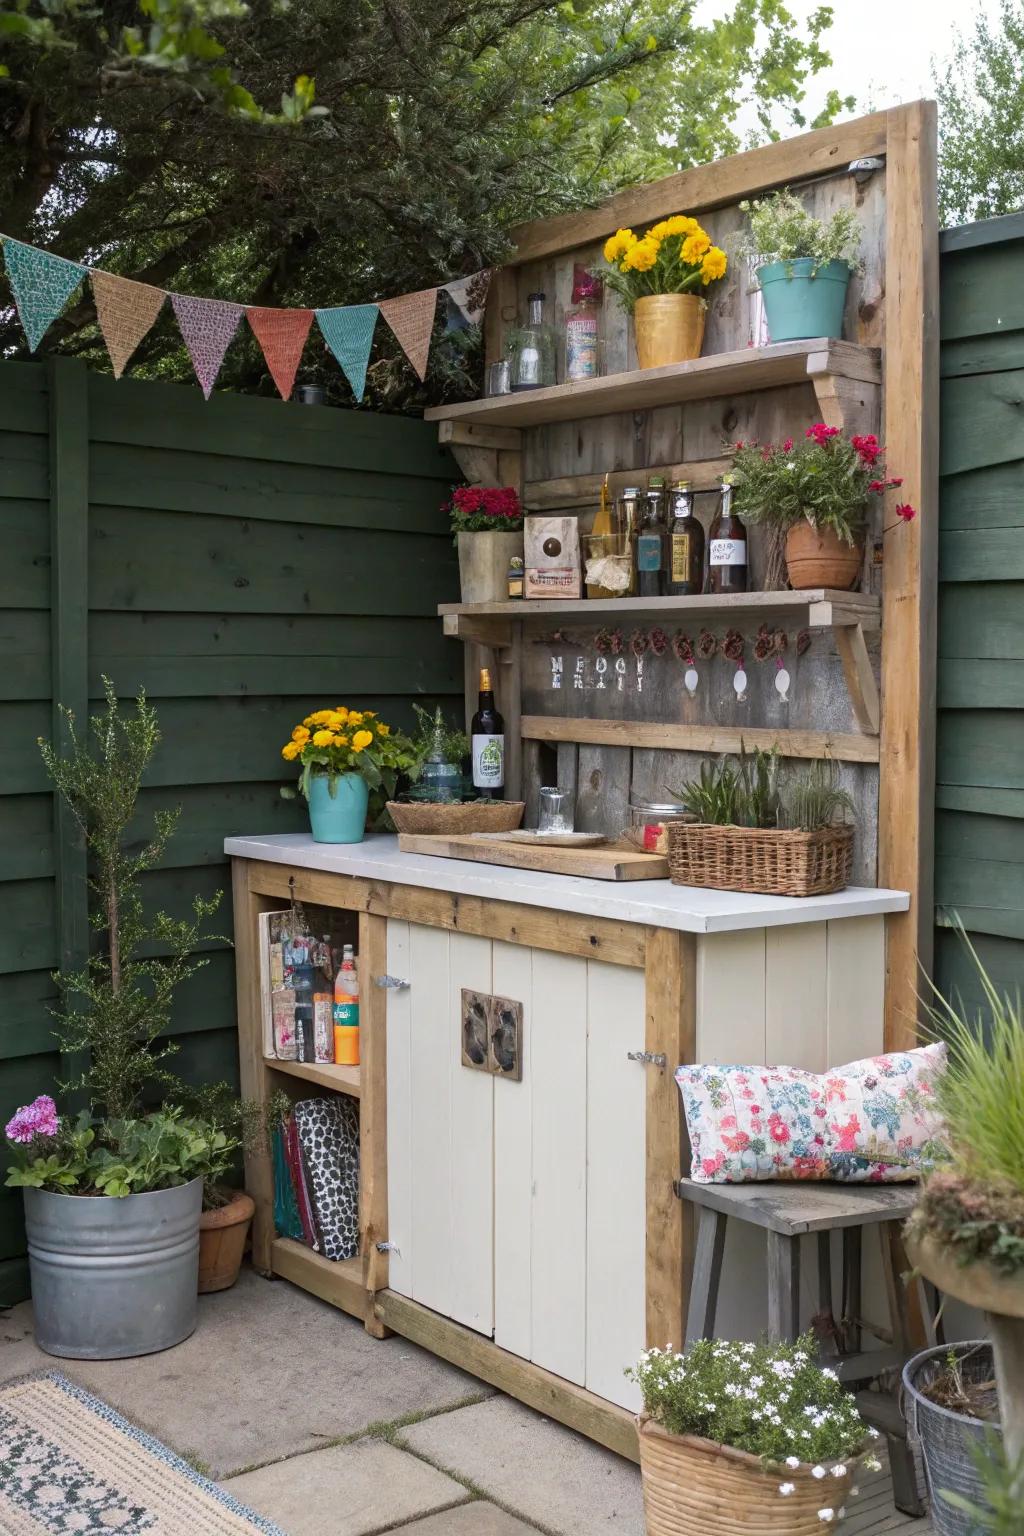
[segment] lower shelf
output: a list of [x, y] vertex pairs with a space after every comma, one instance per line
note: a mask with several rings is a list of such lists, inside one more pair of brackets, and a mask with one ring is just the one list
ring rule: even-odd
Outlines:
[[274, 1274], [288, 1280], [352, 1316], [365, 1320], [367, 1313], [367, 1293], [364, 1288], [362, 1258], [330, 1261], [298, 1241], [279, 1237], [271, 1244], [271, 1267]]

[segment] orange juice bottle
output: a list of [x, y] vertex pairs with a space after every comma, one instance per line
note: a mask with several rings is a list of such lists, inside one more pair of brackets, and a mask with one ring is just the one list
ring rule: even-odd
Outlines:
[[345, 943], [341, 965], [336, 976], [334, 991], [334, 1059], [336, 1064], [359, 1065], [359, 982], [353, 946]]

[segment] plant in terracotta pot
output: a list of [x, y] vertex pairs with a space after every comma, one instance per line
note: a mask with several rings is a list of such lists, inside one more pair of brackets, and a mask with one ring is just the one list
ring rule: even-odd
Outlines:
[[[899, 487], [903, 480], [886, 474], [884, 451], [873, 434], [846, 436], [840, 429], [819, 422], [808, 428], [800, 442], [788, 437], [782, 444], [735, 443], [733, 505], [747, 520], [764, 524], [771, 537], [764, 584], [766, 591], [782, 586], [783, 570], [794, 589], [827, 588], [846, 590], [856, 585], [862, 566], [864, 533], [872, 499]], [[894, 512], [899, 522], [909, 522], [916, 514], [911, 504], [898, 504]]]
[[862, 269], [859, 253], [863, 230], [853, 208], [838, 208], [827, 221], [814, 217], [788, 188], [765, 197], [740, 203], [740, 208], [747, 216], [748, 226], [736, 243], [737, 252], [754, 265], [763, 299], [770, 340], [774, 343], [804, 338], [841, 337], [846, 296], [851, 273]]
[[281, 1090], [274, 1091], [264, 1103], [238, 1099], [229, 1085], [224, 1082], [199, 1088], [189, 1106], [226, 1134], [228, 1150], [204, 1178], [200, 1228], [198, 1293], [205, 1294], [228, 1289], [237, 1281], [255, 1205], [250, 1195], [230, 1183], [236, 1149], [267, 1154], [272, 1132], [291, 1112], [291, 1099]]
[[702, 349], [708, 286], [724, 277], [729, 263], [725, 252], [717, 246], [695, 218], [677, 214], [655, 224], [640, 238], [630, 229], [620, 229], [604, 244], [604, 257], [609, 266], [604, 278], [634, 319], [638, 362], [641, 370], [698, 358]]
[[830, 1369], [817, 1366], [813, 1338], [809, 1334], [792, 1344], [699, 1340], [684, 1355], [656, 1349], [645, 1351], [636, 1367], [625, 1373], [639, 1385], [645, 1407], [638, 1426], [647, 1536], [708, 1536], [710, 1511], [728, 1511], [729, 1529], [792, 1536], [813, 1536], [844, 1519], [849, 1499], [855, 1495], [858, 1467], [878, 1468], [870, 1446], [877, 1433], [864, 1425], [853, 1400]]
[[503, 601], [508, 598], [508, 575], [511, 561], [524, 555], [523, 512], [518, 493], [513, 487], [462, 486], [454, 489], [449, 507], [452, 528], [458, 550], [462, 601], [467, 604]]
[[[381, 721], [375, 712], [338, 706], [309, 713], [294, 729], [280, 752], [285, 761], [301, 763], [298, 791], [307, 799], [313, 840], [326, 843], [357, 843], [364, 838], [371, 790], [381, 790], [386, 800], [394, 797], [399, 775], [415, 771], [417, 758], [410, 738]], [[297, 791], [286, 786], [281, 795], [292, 798]]]

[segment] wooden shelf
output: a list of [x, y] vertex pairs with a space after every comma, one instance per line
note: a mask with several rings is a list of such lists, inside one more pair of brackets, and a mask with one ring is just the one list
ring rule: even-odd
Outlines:
[[[841, 380], [870, 392], [881, 384], [880, 350], [825, 338], [814, 338], [712, 355], [659, 368], [633, 371], [512, 394], [427, 409], [425, 420], [484, 428], [522, 428], [624, 412], [635, 412], [688, 401], [757, 391], [809, 381], [817, 389], [827, 380]], [[821, 392], [836, 395], [831, 386]]]
[[367, 1312], [367, 1297], [363, 1277], [363, 1260], [359, 1258], [332, 1262], [301, 1243], [288, 1238], [276, 1237], [271, 1244], [271, 1264], [273, 1274], [285, 1278], [349, 1314], [364, 1320]]
[[359, 1067], [320, 1063], [301, 1062], [264, 1057], [264, 1064], [268, 1069], [306, 1080], [319, 1086], [359, 1098], [361, 1092]]
[[767, 619], [787, 619], [810, 627], [831, 628], [858, 624], [866, 630], [879, 626], [880, 599], [869, 594], [812, 588], [804, 591], [754, 592], [730, 595], [700, 595], [683, 597], [576, 600], [533, 599], [480, 604], [439, 604], [438, 613], [443, 617], [445, 633], [453, 637], [469, 633], [474, 619], [523, 619], [536, 617], [590, 619], [604, 623], [615, 618], [627, 623], [632, 615], [645, 614], [659, 616], [667, 622], [689, 616], [705, 619], [757, 616]]

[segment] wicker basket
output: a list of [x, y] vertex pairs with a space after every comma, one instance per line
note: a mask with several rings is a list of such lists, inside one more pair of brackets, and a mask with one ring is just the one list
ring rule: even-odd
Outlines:
[[776, 830], [713, 825], [676, 823], [670, 827], [670, 878], [675, 884], [771, 895], [805, 897], [841, 891], [849, 882], [852, 870], [853, 827], [836, 825], [814, 831]]
[[398, 832], [441, 835], [512, 831], [519, 828], [524, 809], [524, 802], [479, 800], [461, 803], [429, 802], [387, 802], [387, 808]]
[[[789, 1536], [819, 1536], [826, 1528], [818, 1514], [825, 1507], [837, 1511], [846, 1504], [853, 1476], [852, 1465], [842, 1477], [814, 1478], [809, 1463], [794, 1468], [763, 1466], [761, 1459], [743, 1451], [692, 1436], [676, 1436], [642, 1416], [639, 1427], [639, 1445], [647, 1536]], [[781, 1482], [792, 1483], [793, 1492], [783, 1497], [778, 1491]]]

